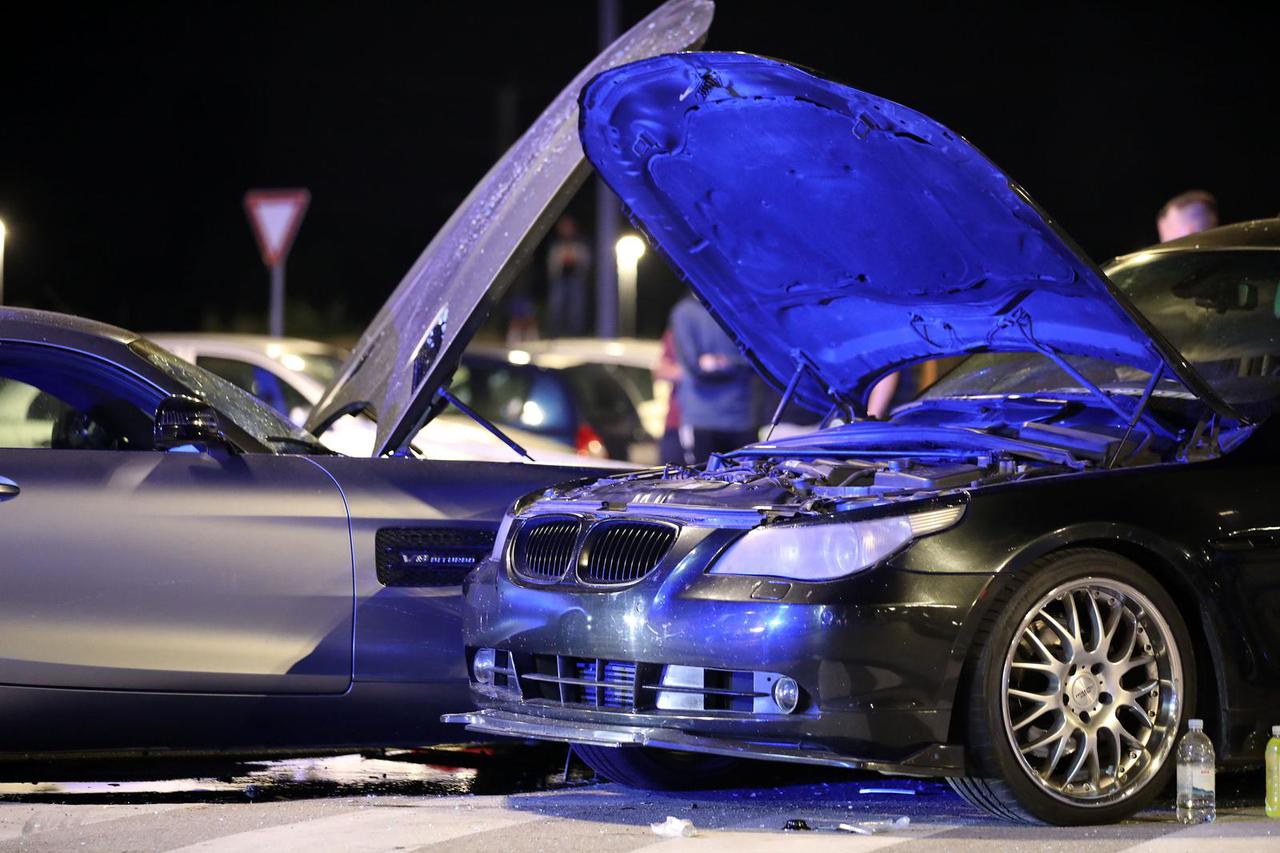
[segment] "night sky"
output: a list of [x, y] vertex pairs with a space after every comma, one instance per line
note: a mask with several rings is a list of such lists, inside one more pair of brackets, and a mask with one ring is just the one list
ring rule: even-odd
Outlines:
[[[265, 327], [267, 279], [240, 204], [246, 188], [305, 185], [313, 200], [289, 262], [289, 331], [314, 336], [358, 334], [451, 211], [498, 154], [597, 50], [594, 1], [541, 3], [335, 3], [39, 5], [0, 17], [0, 215], [10, 230], [5, 259], [5, 302], [92, 316], [139, 330]], [[785, 58], [919, 110], [960, 132], [1020, 182], [1099, 260], [1154, 242], [1154, 213], [1168, 197], [1193, 186], [1216, 193], [1226, 222], [1280, 213], [1280, 177], [1277, 173], [1277, 22], [1243, 6], [1087, 5], [1030, 4], [1018, 11], [966, 5], [722, 1], [707, 46]], [[652, 256], [642, 263], [642, 331], [655, 334], [678, 287]], [[653, 3], [623, 1], [623, 25], [639, 20]], [[588, 191], [572, 207], [589, 224], [594, 199]]]

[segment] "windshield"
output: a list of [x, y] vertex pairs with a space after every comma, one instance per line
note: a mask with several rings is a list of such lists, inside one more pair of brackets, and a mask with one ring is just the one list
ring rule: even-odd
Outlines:
[[[1141, 254], [1112, 265], [1106, 272], [1113, 282], [1192, 364], [1216, 392], [1234, 406], [1250, 408], [1275, 400], [1280, 391], [1280, 252], [1225, 250]], [[969, 358], [922, 395], [921, 399], [1056, 392], [1084, 392], [1079, 383], [1046, 357], [1036, 353], [980, 353]], [[1092, 358], [1068, 357], [1068, 362], [1096, 385], [1108, 391], [1138, 393], [1149, 378], [1148, 372]], [[1159, 394], [1186, 394], [1176, 380], [1166, 377], [1157, 390]]]
[[300, 428], [242, 389], [214, 374], [176, 356], [145, 339], [138, 339], [129, 344], [130, 349], [213, 406], [218, 412], [263, 445], [283, 451], [329, 452], [311, 434]]

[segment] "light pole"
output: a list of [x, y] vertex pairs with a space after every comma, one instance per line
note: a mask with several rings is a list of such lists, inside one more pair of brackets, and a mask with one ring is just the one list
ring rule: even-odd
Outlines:
[[626, 234], [618, 239], [615, 245], [615, 252], [619, 300], [619, 335], [633, 337], [636, 333], [637, 275], [638, 262], [643, 256], [646, 249], [644, 240], [635, 234]]
[[6, 227], [2, 219], [0, 221], [0, 305], [3, 304], [4, 266], [4, 256], [7, 233]]
[[[596, 212], [595, 242], [596, 306], [596, 332], [599, 337], [612, 338], [619, 334], [620, 309], [619, 300], [619, 284], [615, 276], [615, 269], [605, 261], [607, 253], [613, 249], [619, 233], [619, 208], [617, 199], [601, 178], [595, 177]], [[619, 35], [620, 0], [597, 0], [598, 14], [598, 49], [603, 53]]]

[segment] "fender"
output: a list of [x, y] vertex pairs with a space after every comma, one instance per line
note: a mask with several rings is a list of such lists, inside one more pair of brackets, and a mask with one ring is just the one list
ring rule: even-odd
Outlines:
[[[966, 619], [952, 652], [953, 660], [964, 662], [969, 659], [974, 638], [990, 606], [1004, 588], [1016, 582], [1033, 562], [1051, 553], [1077, 547], [1091, 547], [1112, 551], [1137, 563], [1161, 582], [1182, 611], [1195, 646], [1201, 641], [1208, 660], [1201, 658], [1198, 675], [1201, 696], [1205, 696], [1205, 678], [1209, 676], [1215, 689], [1217, 728], [1215, 742], [1228, 745], [1227, 709], [1232, 708], [1223, 633], [1227, 621], [1206, 581], [1209, 571], [1204, 555], [1197, 554], [1144, 527], [1117, 522], [1079, 522], [1062, 527], [1030, 540], [1023, 546], [1005, 555]], [[962, 679], [957, 678], [951, 688], [958, 690]]]

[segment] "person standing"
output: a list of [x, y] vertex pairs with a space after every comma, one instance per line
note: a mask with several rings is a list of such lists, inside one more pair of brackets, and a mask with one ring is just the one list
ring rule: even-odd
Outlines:
[[685, 296], [673, 309], [669, 321], [680, 371], [680, 379], [676, 392], [680, 412], [682, 445], [690, 452], [692, 463], [704, 462], [710, 454], [727, 452], [757, 441], [759, 427], [754, 398], [754, 372], [734, 343], [702, 305], [691, 296]]
[[661, 353], [651, 372], [655, 382], [667, 382], [670, 389], [667, 411], [664, 422], [664, 431], [659, 443], [659, 452], [660, 462], [664, 465], [681, 465], [688, 464], [689, 460], [680, 437], [681, 419], [677, 393], [682, 374], [676, 355], [672, 330], [669, 326], [664, 332], [661, 341]]
[[545, 327], [548, 337], [573, 337], [585, 334], [587, 326], [587, 278], [591, 262], [590, 249], [579, 233], [576, 221], [566, 214], [556, 222], [554, 239], [550, 245], [547, 258], [548, 294], [548, 309]]

